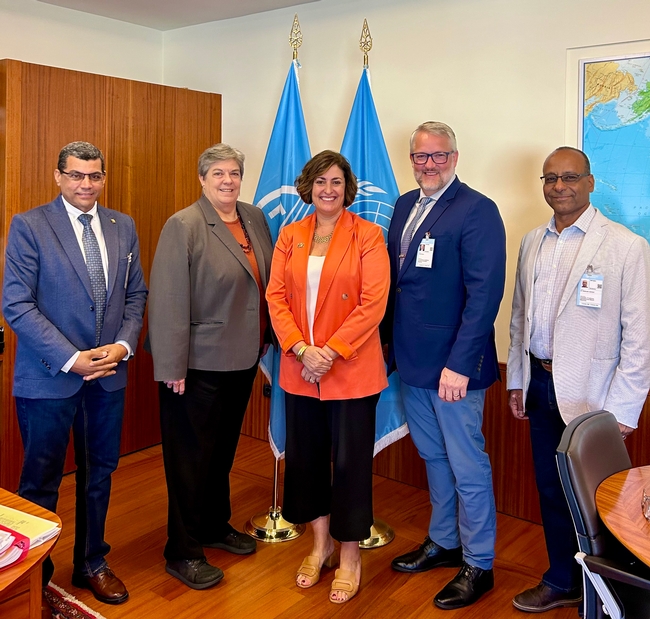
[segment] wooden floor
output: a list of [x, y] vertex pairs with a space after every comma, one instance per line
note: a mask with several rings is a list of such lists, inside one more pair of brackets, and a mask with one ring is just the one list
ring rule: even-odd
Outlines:
[[[125, 582], [130, 592], [130, 600], [116, 607], [98, 603], [89, 592], [75, 588], [70, 584], [73, 531], [74, 477], [64, 478], [58, 512], [63, 522], [63, 533], [53, 553], [56, 569], [53, 581], [109, 619], [255, 618], [262, 619], [327, 618], [394, 618], [403, 619], [447, 616], [456, 619], [524, 619], [527, 615], [514, 609], [510, 601], [516, 593], [538, 582], [546, 564], [541, 526], [499, 514], [495, 589], [471, 607], [456, 611], [442, 611], [432, 606], [431, 599], [455, 573], [454, 569], [441, 568], [419, 575], [395, 573], [389, 566], [392, 557], [417, 547], [425, 535], [430, 511], [427, 492], [380, 477], [375, 477], [375, 515], [389, 523], [395, 529], [396, 539], [385, 547], [363, 552], [363, 573], [360, 593], [349, 603], [334, 606], [327, 598], [334, 571], [326, 570], [317, 586], [307, 590], [298, 589], [293, 583], [295, 570], [312, 546], [309, 532], [291, 543], [259, 544], [256, 554], [244, 557], [206, 548], [209, 561], [225, 570], [225, 578], [217, 587], [203, 591], [191, 590], [165, 572], [162, 551], [166, 538], [166, 497], [160, 446], [123, 457], [115, 474], [106, 536], [113, 548], [108, 558], [112, 568]], [[267, 442], [242, 436], [232, 477], [233, 524], [239, 528], [254, 514], [266, 510], [271, 503], [273, 458]], [[11, 609], [3, 608], [2, 619], [21, 619], [27, 615], [24, 605], [14, 604]], [[545, 619], [576, 618], [577, 609], [558, 609], [544, 614]]]

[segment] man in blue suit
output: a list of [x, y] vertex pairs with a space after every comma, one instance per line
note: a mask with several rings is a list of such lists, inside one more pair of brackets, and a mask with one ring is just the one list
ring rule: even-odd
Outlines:
[[460, 566], [460, 572], [434, 597], [434, 604], [441, 609], [455, 609], [470, 605], [492, 588], [496, 516], [490, 462], [483, 445], [482, 424], [485, 391], [499, 376], [493, 326], [503, 293], [505, 276], [505, 231], [496, 203], [462, 183], [455, 175], [458, 153], [454, 131], [444, 123], [426, 121], [412, 133], [410, 148], [414, 176], [420, 188], [401, 195], [396, 204], [388, 235], [388, 247], [391, 264], [391, 291], [382, 331], [389, 345], [388, 368], [399, 370], [404, 405], [411, 436], [426, 465], [432, 509], [428, 535], [420, 548], [392, 560], [393, 569], [414, 574], [441, 566]]
[[[24, 498], [55, 512], [69, 437], [73, 430], [76, 468], [76, 524], [72, 584], [89, 589], [98, 600], [115, 605], [129, 598], [124, 584], [110, 571], [105, 558], [111, 547], [103, 540], [112, 476], [118, 462], [127, 371], [126, 362], [136, 348], [141, 327], [147, 292], [140, 263], [137, 235], [132, 217], [97, 205], [106, 177], [103, 153], [87, 142], [74, 142], [62, 148], [54, 175], [62, 193], [52, 202], [13, 217], [7, 243], [3, 291], [3, 314], [18, 338], [13, 389], [24, 450], [24, 460], [18, 493]], [[48, 582], [53, 572], [53, 563], [44, 565], [44, 583]]]

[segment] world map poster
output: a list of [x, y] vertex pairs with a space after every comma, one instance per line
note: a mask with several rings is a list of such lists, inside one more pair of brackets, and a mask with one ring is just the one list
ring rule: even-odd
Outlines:
[[650, 241], [650, 53], [641, 55], [585, 60], [580, 61], [581, 118], [580, 123], [582, 149], [590, 159], [595, 180], [595, 189], [591, 196], [592, 202], [604, 215], [624, 225]]

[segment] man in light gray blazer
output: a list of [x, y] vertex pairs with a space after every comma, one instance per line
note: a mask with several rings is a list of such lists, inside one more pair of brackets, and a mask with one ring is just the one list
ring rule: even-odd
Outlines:
[[574, 418], [587, 412], [605, 409], [616, 415], [623, 439], [635, 429], [650, 386], [650, 249], [646, 240], [605, 217], [590, 204], [589, 197], [595, 186], [587, 156], [576, 148], [562, 147], [551, 153], [544, 163], [542, 180], [545, 199], [554, 212], [550, 222], [531, 231], [522, 241], [519, 255], [510, 329], [511, 341], [508, 358], [507, 384], [510, 408], [516, 419], [529, 419], [536, 478], [550, 566], [539, 585], [514, 596], [513, 605], [524, 612], [541, 612], [563, 606], [577, 606], [582, 598], [580, 569], [573, 557], [577, 551], [577, 542], [556, 466], [555, 453], [565, 427]]

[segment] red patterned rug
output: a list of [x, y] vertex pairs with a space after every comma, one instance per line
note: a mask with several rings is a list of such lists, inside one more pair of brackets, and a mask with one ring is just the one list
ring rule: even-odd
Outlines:
[[106, 619], [101, 614], [91, 609], [77, 599], [66, 591], [50, 582], [50, 583], [44, 590], [44, 596], [51, 607], [54, 619]]

